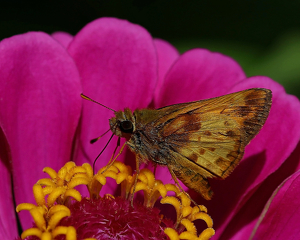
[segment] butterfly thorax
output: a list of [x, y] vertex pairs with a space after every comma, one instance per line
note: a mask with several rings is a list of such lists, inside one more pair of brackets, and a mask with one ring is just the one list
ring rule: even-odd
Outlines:
[[159, 128], [155, 127], [154, 125], [160, 114], [159, 111], [151, 109], [144, 109], [140, 110], [138, 109], [133, 112], [135, 123], [135, 129], [130, 138], [127, 142], [127, 144], [131, 151], [137, 154], [141, 160], [149, 160], [158, 164], [162, 165], [166, 165], [168, 161], [169, 152], [170, 148], [164, 138], [159, 134]]
[[164, 141], [159, 137], [158, 129], [152, 126], [153, 119], [157, 118], [157, 114], [152, 114], [158, 112], [155, 110], [147, 109], [139, 110], [135, 110], [132, 114], [132, 112], [128, 107], [124, 111], [120, 111], [116, 112], [114, 117], [109, 120], [110, 124], [110, 128], [113, 133], [118, 136], [126, 139], [126, 143], [131, 151], [138, 155], [141, 160], [150, 160], [163, 165], [167, 163], [161, 159], [166, 159], [167, 152], [164, 151], [165, 147], [162, 145], [165, 145]]

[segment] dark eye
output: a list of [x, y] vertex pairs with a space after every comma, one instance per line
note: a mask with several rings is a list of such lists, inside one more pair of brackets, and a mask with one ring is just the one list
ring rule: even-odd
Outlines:
[[132, 133], [133, 131], [133, 125], [131, 121], [127, 120], [126, 120], [120, 123], [120, 130], [125, 133]]

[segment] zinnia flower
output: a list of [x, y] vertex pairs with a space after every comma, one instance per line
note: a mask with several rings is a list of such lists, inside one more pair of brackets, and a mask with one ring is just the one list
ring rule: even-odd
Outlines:
[[[40, 179], [45, 178], [41, 170], [46, 166], [58, 170], [71, 159], [79, 166], [86, 162], [91, 164], [107, 141], [109, 135], [92, 145], [88, 142], [109, 129], [108, 120], [114, 113], [91, 102], [82, 102], [80, 92], [115, 110], [142, 108], [150, 106], [156, 108], [176, 103], [210, 98], [254, 87], [261, 87], [271, 89], [273, 93], [273, 102], [270, 114], [264, 127], [246, 148], [244, 158], [232, 174], [225, 181], [211, 180], [214, 198], [209, 202], [190, 192], [193, 199], [200, 204], [204, 204], [213, 220], [216, 233], [213, 239], [265, 239], [300, 238], [298, 224], [300, 213], [298, 205], [300, 196], [299, 172], [300, 104], [296, 97], [286, 94], [283, 87], [267, 77], [260, 76], [247, 78], [239, 65], [229, 57], [202, 49], [193, 49], [181, 55], [167, 42], [153, 38], [144, 28], [126, 21], [112, 18], [101, 18], [90, 23], [73, 37], [64, 33], [57, 33], [52, 36], [39, 32], [31, 32], [2, 40], [0, 44], [0, 91], [1, 163], [0, 170], [2, 178], [0, 204], [1, 214], [0, 235], [1, 239], [12, 239], [18, 235], [15, 206], [21, 203], [35, 203], [31, 187]], [[96, 165], [96, 169], [103, 167], [108, 162], [116, 145], [116, 137], [103, 153]], [[22, 228], [27, 229], [32, 227], [31, 216], [23, 210], [18, 215]], [[166, 183], [172, 181], [166, 168], [158, 167], [155, 177]], [[134, 155], [127, 151], [122, 153], [118, 160], [134, 166]], [[108, 182], [100, 192], [115, 195], [113, 182]]]

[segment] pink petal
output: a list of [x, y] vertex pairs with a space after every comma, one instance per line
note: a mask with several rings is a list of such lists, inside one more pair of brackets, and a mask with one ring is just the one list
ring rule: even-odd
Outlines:
[[[151, 102], [157, 80], [157, 66], [156, 51], [151, 36], [144, 28], [126, 21], [112, 18], [102, 18], [92, 22], [83, 28], [75, 37], [69, 47], [70, 54], [74, 59], [81, 75], [83, 86], [83, 93], [93, 99], [115, 110], [122, 110], [126, 107], [133, 109], [146, 107]], [[110, 133], [92, 146], [88, 141], [102, 134], [109, 129], [108, 119], [114, 116], [113, 112], [103, 107], [91, 102], [84, 100], [84, 107], [81, 121], [80, 136], [78, 144], [79, 150], [76, 154], [76, 160], [79, 164], [85, 161], [92, 163], [108, 140]], [[116, 136], [114, 141], [110, 143], [97, 164], [96, 169], [106, 164], [109, 160], [116, 145]], [[125, 156], [124, 152], [117, 160], [122, 160]]]
[[273, 193], [276, 189], [285, 179], [289, 177], [299, 169], [300, 169], [300, 142], [298, 145], [290, 156], [281, 166], [276, 172], [272, 174], [264, 181], [250, 198], [234, 217], [227, 226], [220, 239], [230, 239], [234, 240], [243, 239], [249, 239], [250, 236], [266, 204]]
[[9, 172], [10, 167], [8, 165], [9, 161], [8, 150], [4, 147], [8, 145], [4, 135], [0, 127], [0, 171], [1, 179], [0, 190], [1, 194], [0, 201], [0, 239], [15, 239], [18, 235], [17, 225], [17, 221], [15, 215], [15, 209], [12, 190], [10, 171]]
[[66, 48], [68, 47], [70, 43], [73, 39], [73, 36], [71, 34], [64, 32], [55, 32], [51, 34], [52, 37], [60, 43]]
[[179, 56], [179, 53], [176, 48], [175, 49], [172, 45], [165, 41], [160, 39], [154, 39], [154, 43], [157, 51], [158, 61], [158, 80], [157, 85], [155, 89], [155, 100], [160, 94], [161, 88], [164, 83], [165, 77], [168, 72], [175, 61]]
[[232, 92], [255, 87], [262, 87], [271, 89], [273, 93], [273, 102], [269, 116], [263, 128], [260, 132], [251, 142], [246, 148], [244, 157], [240, 164], [226, 181], [211, 180], [211, 184], [215, 194], [214, 198], [206, 204], [208, 208], [212, 208], [211, 216], [213, 217], [215, 225], [218, 230], [216, 235], [219, 236], [223, 231], [231, 220], [239, 210], [251, 196], [260, 184], [272, 173], [276, 171], [292, 152], [295, 148], [300, 138], [300, 126], [298, 120], [300, 117], [300, 105], [299, 101], [296, 97], [286, 94], [283, 88], [277, 83], [266, 77], [255, 77], [242, 81], [229, 91]]
[[[72, 144], [74, 135], [78, 122], [81, 109], [81, 102], [80, 95], [81, 89], [78, 73], [73, 61], [65, 49], [47, 34], [31, 32], [5, 39], [0, 44], [0, 92], [1, 98], [0, 125], [7, 139], [11, 153], [11, 160], [16, 204], [24, 202], [33, 202], [32, 186], [38, 179], [46, 177], [42, 170], [46, 165], [57, 170], [67, 161], [71, 159]], [[31, 226], [32, 219], [25, 211], [20, 213], [22, 226], [26, 228]]]
[[193, 49], [183, 54], [172, 67], [167, 75], [159, 95], [155, 101], [159, 107], [177, 103], [193, 101], [214, 97], [226, 94], [233, 85], [245, 78], [245, 74], [239, 65], [235, 61], [228, 57], [218, 53], [213, 53], [203, 49]]
[[296, 240], [300, 238], [300, 230], [299, 226], [300, 216], [300, 209], [299, 205], [300, 199], [300, 170], [291, 176], [282, 183], [273, 194], [272, 196], [266, 205], [264, 210], [255, 228], [251, 239], [287, 239]]

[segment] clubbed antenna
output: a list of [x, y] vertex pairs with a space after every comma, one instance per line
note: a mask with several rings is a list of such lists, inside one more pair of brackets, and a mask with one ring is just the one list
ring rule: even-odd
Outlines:
[[91, 101], [100, 105], [114, 112], [116, 112], [116, 111], [98, 102], [92, 99], [81, 93], [81, 97], [84, 99]]

